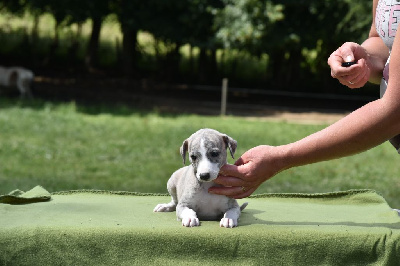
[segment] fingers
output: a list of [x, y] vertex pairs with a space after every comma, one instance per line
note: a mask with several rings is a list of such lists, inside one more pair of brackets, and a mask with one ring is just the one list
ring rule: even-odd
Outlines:
[[343, 72], [339, 71], [336, 77], [339, 81], [342, 84], [349, 87], [350, 88], [359, 88], [365, 85], [369, 79], [369, 75], [370, 71], [364, 59], [361, 59], [357, 62], [358, 63], [347, 68], [347, 72]]
[[247, 186], [248, 184], [247, 182], [240, 178], [231, 176], [219, 176], [218, 178], [214, 180], [215, 183], [220, 185], [233, 187], [234, 186], [239, 187], [243, 186]]
[[220, 172], [218, 178], [213, 181], [217, 184], [218, 184], [229, 187], [237, 187], [248, 186], [249, 184], [250, 183], [245, 180], [245, 175], [242, 171], [241, 167], [239, 166], [229, 164], [225, 164], [222, 168], [221, 166]]
[[356, 50], [357, 44], [348, 42], [344, 44], [336, 50], [330, 55], [328, 59], [328, 64], [332, 67], [330, 68], [335, 69], [340, 68], [343, 62], [352, 62], [356, 60], [355, 56], [353, 51]]
[[245, 198], [251, 195], [257, 188], [250, 188], [250, 189], [245, 191], [240, 194], [238, 194], [230, 196], [231, 197], [236, 199], [240, 199]]
[[[370, 75], [370, 71], [366, 61], [366, 52], [364, 48], [360, 45], [356, 43], [348, 42], [345, 43], [330, 55], [328, 59], [328, 63], [331, 68], [331, 76], [337, 79], [342, 84], [350, 88], [359, 88], [365, 85], [368, 80]], [[356, 62], [356, 64], [346, 67], [342, 66], [342, 62]]]
[[209, 189], [209, 193], [213, 194], [224, 195], [232, 198], [239, 199], [247, 197], [251, 195], [257, 188], [258, 187], [255, 187], [247, 189], [246, 187], [238, 186], [234, 186], [230, 187], [212, 187]]
[[224, 195], [230, 197], [239, 199], [242, 198], [247, 197], [253, 193], [257, 189], [251, 187], [255, 184], [244, 179], [244, 174], [240, 171], [241, 167], [234, 165], [226, 164], [221, 168], [219, 177], [213, 181], [217, 184], [222, 185], [222, 187], [213, 187], [209, 188], [208, 192], [212, 194]]
[[268, 167], [270, 157], [265, 155], [273, 152], [275, 147], [264, 145], [260, 145], [249, 150], [242, 155], [235, 163], [235, 165], [225, 164], [220, 170], [220, 174], [217, 179], [213, 180], [216, 183], [223, 186], [215, 186], [208, 189], [209, 193], [223, 195], [234, 198], [242, 198], [247, 197], [253, 193], [264, 181], [273, 176], [277, 171], [271, 170], [271, 167]]

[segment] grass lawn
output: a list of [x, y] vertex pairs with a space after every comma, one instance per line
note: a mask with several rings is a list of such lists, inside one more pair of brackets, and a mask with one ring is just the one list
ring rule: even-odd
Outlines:
[[[16, 188], [27, 190], [39, 184], [52, 192], [56, 191], [78, 189], [95, 189], [166, 193], [166, 183], [172, 172], [183, 165], [179, 152], [179, 148], [183, 140], [200, 128], [209, 127], [226, 133], [238, 141], [237, 157], [249, 148], [261, 144], [279, 145], [294, 141], [325, 127], [324, 125], [303, 125], [280, 122], [251, 121], [243, 118], [229, 117], [209, 117], [183, 114], [179, 115], [160, 114], [156, 112], [145, 112], [121, 106], [110, 107], [100, 106], [81, 106], [74, 103], [53, 103], [36, 100], [32, 102], [24, 102], [1, 99], [0, 104], [0, 194], [5, 194]], [[261, 186], [255, 193], [274, 192], [302, 192], [313, 193], [362, 188], [374, 189], [381, 193], [393, 207], [400, 207], [400, 177], [399, 156], [389, 144], [385, 144], [358, 155], [341, 159], [291, 169], [281, 173]], [[229, 163], [235, 162], [230, 158]]]

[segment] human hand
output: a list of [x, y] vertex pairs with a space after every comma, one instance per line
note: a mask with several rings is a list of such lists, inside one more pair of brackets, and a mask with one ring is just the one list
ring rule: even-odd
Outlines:
[[[328, 63], [331, 69], [331, 76], [337, 79], [342, 84], [352, 89], [357, 88], [363, 87], [368, 81], [371, 75], [371, 71], [367, 63], [368, 55], [365, 49], [360, 45], [356, 43], [350, 42], [346, 42], [329, 56]], [[341, 64], [345, 62], [355, 62], [357, 63], [348, 67], [343, 67]]]
[[213, 181], [224, 186], [222, 187], [212, 187], [209, 189], [209, 193], [223, 195], [238, 199], [246, 197], [252, 194], [262, 183], [275, 175], [284, 168], [278, 167], [283, 164], [278, 160], [279, 149], [276, 147], [263, 145], [253, 148], [246, 152], [236, 161], [234, 165], [226, 164], [221, 168], [219, 177]]

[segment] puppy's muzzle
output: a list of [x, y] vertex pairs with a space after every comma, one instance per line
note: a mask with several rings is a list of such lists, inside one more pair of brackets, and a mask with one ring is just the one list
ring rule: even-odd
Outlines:
[[210, 178], [210, 173], [201, 173], [199, 176], [202, 181], [208, 181]]

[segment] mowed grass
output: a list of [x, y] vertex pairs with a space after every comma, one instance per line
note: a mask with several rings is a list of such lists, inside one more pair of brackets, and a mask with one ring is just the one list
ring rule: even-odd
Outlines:
[[[118, 190], [144, 192], [166, 193], [166, 183], [172, 172], [182, 166], [179, 148], [184, 139], [200, 128], [209, 127], [226, 133], [238, 141], [237, 157], [250, 148], [262, 144], [279, 145], [294, 141], [325, 127], [327, 125], [307, 125], [249, 120], [235, 117], [200, 116], [184, 114], [180, 115], [161, 114], [157, 112], [146, 112], [122, 106], [81, 106], [74, 103], [55, 103], [39, 101], [24, 102], [2, 99], [0, 103], [0, 194], [8, 193], [16, 188], [27, 190], [37, 185], [41, 185], [51, 192], [64, 190], [85, 189]], [[389, 144], [386, 143], [364, 153], [341, 159], [290, 169], [281, 173], [261, 186], [255, 193], [276, 192], [298, 192], [313, 193], [363, 188], [374, 189], [383, 195], [392, 207], [400, 207], [400, 157]], [[234, 163], [233, 159], [229, 158], [228, 163]]]

